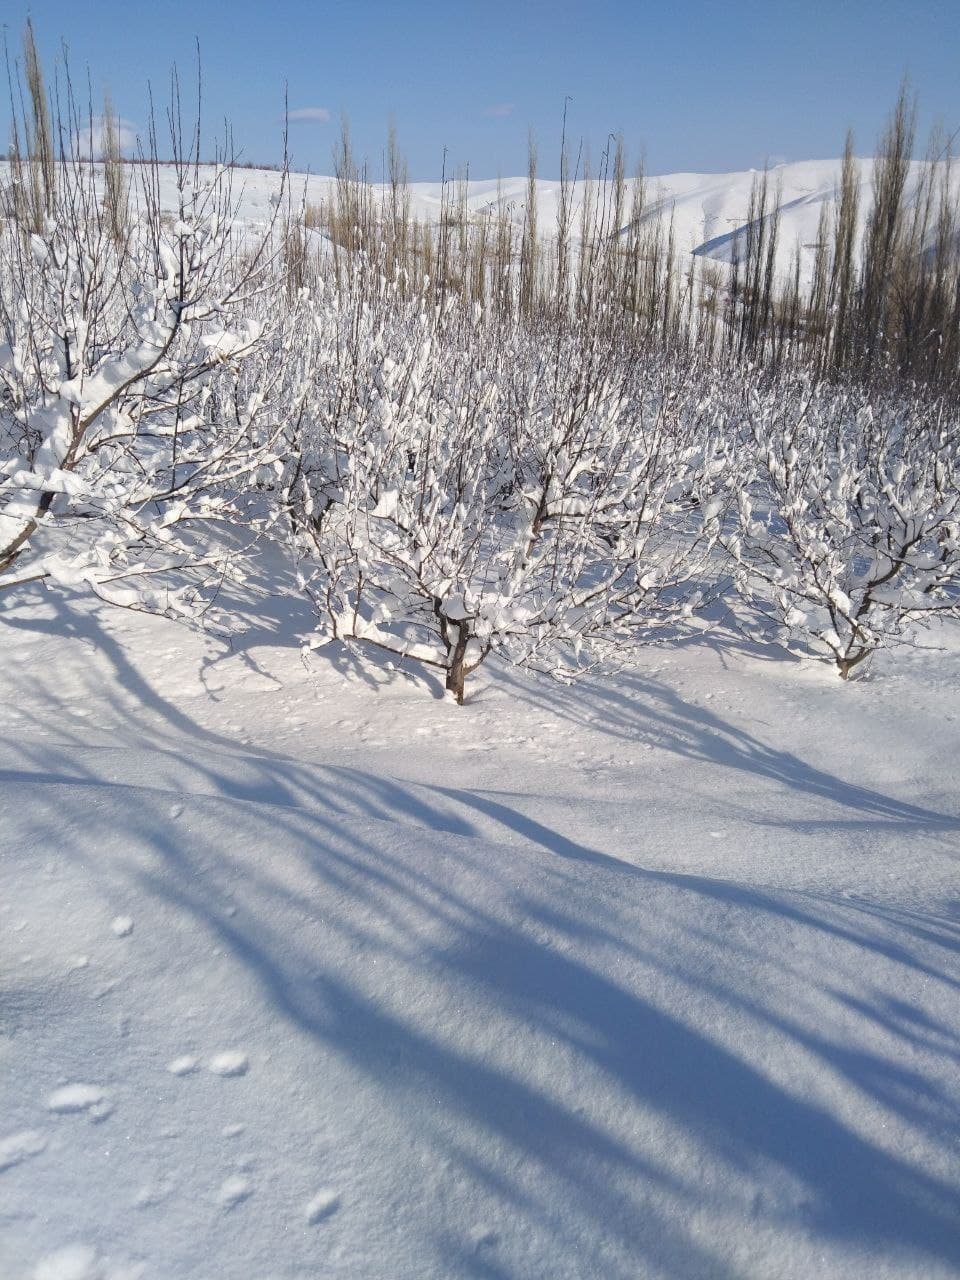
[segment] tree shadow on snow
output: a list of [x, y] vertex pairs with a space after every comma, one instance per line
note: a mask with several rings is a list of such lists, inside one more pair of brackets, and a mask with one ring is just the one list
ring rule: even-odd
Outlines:
[[[139, 791], [137, 804], [116, 807], [126, 855], [100, 855], [95, 832], [68, 851], [113, 894], [121, 883], [188, 926], [204, 953], [212, 941], [252, 983], [272, 1026], [279, 1017], [315, 1057], [314, 1070], [343, 1069], [376, 1091], [361, 1126], [370, 1139], [356, 1160], [383, 1158], [377, 1135], [401, 1128], [470, 1193], [477, 1231], [413, 1187], [395, 1188], [409, 1254], [436, 1257], [434, 1273], [501, 1280], [537, 1271], [537, 1248], [569, 1261], [568, 1274], [626, 1279], [650, 1273], [733, 1280], [754, 1239], [802, 1240], [817, 1255], [856, 1269], [864, 1259], [897, 1256], [916, 1268], [960, 1267], [956, 1160], [950, 1153], [960, 1116], [943, 1080], [955, 1079], [960, 1041], [943, 1004], [957, 1001], [958, 922], [955, 903], [927, 912], [638, 869], [574, 842], [487, 796], [437, 787], [433, 799], [355, 770], [339, 770], [314, 784], [315, 809], [249, 806], [241, 829], [214, 840], [209, 823], [186, 837], [167, 821], [168, 796]], [[36, 813], [47, 814], [52, 849], [72, 795], [86, 804], [80, 783], [36, 798]], [[511, 848], [471, 838], [471, 814], [481, 813], [536, 846]], [[385, 816], [411, 814], [431, 837]]]
[[960, 831], [960, 816], [934, 810], [846, 780], [812, 764], [793, 753], [772, 746], [756, 734], [735, 724], [707, 707], [690, 702], [664, 681], [635, 674], [620, 679], [618, 688], [612, 681], [590, 681], [589, 690], [562, 688], [504, 673], [503, 678], [513, 693], [544, 711], [552, 710], [572, 722], [633, 743], [648, 743], [684, 759], [750, 774], [780, 785], [789, 791], [864, 815], [856, 820], [832, 814], [815, 818], [788, 816], [782, 820], [750, 815], [750, 822], [783, 825], [799, 830], [903, 828], [920, 832]]
[[[252, 983], [263, 1019], [286, 1024], [317, 1072], [334, 1067], [375, 1092], [357, 1123], [358, 1161], [382, 1158], [377, 1127], [419, 1144], [476, 1205], [476, 1230], [414, 1187], [396, 1186], [409, 1256], [436, 1260], [431, 1274], [498, 1280], [543, 1273], [537, 1249], [570, 1262], [566, 1275], [632, 1280], [640, 1273], [730, 1280], [744, 1272], [754, 1240], [798, 1241], [852, 1273], [867, 1258], [901, 1258], [916, 1271], [960, 1268], [957, 1089], [960, 1054], [960, 914], [956, 900], [927, 909], [633, 867], [520, 812], [517, 797], [462, 788], [414, 786], [344, 766], [313, 766], [273, 753], [238, 753], [235, 740], [205, 730], [155, 692], [96, 618], [66, 623], [105, 656], [118, 686], [158, 716], [151, 777], [107, 782], [95, 760], [61, 751], [57, 769], [43, 743], [11, 744], [1, 780], [14, 785], [24, 845], [76, 860], [109, 903], [129, 902], [179, 923], [185, 947], [221, 948], [232, 971]], [[845, 781], [767, 743], [653, 679], [632, 677], [628, 690], [590, 686], [608, 734], [650, 740], [683, 758], [755, 775], [841, 811], [810, 823], [922, 832], [956, 831], [958, 819]], [[548, 708], [586, 724], [585, 704], [551, 686]], [[203, 822], [183, 827], [170, 821], [170, 798], [188, 794]], [[8, 623], [60, 636], [66, 624], [59, 616]], [[83, 730], [63, 726], [61, 740], [82, 746]], [[522, 696], [547, 703], [540, 686], [524, 683]]]

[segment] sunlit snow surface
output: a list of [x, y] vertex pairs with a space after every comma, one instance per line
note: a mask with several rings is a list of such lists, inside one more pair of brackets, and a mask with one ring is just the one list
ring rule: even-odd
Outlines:
[[251, 595], [239, 604], [249, 628], [229, 646], [169, 624], [31, 588], [6, 603], [0, 625], [0, 962], [3, 982], [2, 1099], [0, 1114], [0, 1275], [6, 1280], [392, 1280], [699, 1277], [943, 1277], [960, 1275], [960, 803], [955, 782], [960, 712], [960, 636], [930, 632], [923, 651], [883, 659], [847, 688], [825, 669], [720, 638], [644, 652], [635, 670], [572, 689], [490, 668], [461, 711], [419, 673], [360, 664], [333, 645], [302, 661], [294, 636], [311, 627], [296, 601]]

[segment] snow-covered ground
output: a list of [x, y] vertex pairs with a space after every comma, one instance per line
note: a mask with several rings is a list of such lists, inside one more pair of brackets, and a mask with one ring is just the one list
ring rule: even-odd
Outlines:
[[931, 633], [923, 650], [880, 659], [866, 678], [844, 687], [828, 670], [717, 637], [647, 651], [625, 675], [568, 688], [491, 668], [462, 710], [442, 699], [432, 678], [325, 649], [303, 662], [293, 636], [311, 625], [289, 598], [250, 595], [246, 631], [229, 646], [174, 625], [38, 589], [25, 589], [0, 617], [0, 934], [3, 1016], [0, 1134], [0, 1275], [6, 1280], [442, 1280], [835, 1277], [839, 1280], [960, 1276], [960, 801], [955, 784], [960, 712], [960, 635]]

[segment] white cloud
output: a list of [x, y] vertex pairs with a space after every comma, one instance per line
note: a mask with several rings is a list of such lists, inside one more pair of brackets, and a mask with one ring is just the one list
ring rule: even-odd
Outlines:
[[[75, 140], [77, 151], [80, 157], [98, 159], [103, 157], [107, 132], [107, 118], [103, 116], [96, 116], [84, 123], [78, 131]], [[113, 126], [121, 154], [128, 155], [135, 151], [138, 134], [137, 125], [120, 117], [114, 117]]]
[[514, 103], [501, 103], [489, 106], [484, 110], [484, 115], [488, 117], [499, 118], [509, 117], [514, 111]]
[[330, 111], [324, 107], [304, 107], [288, 111], [288, 118], [290, 123], [327, 123], [330, 119]]

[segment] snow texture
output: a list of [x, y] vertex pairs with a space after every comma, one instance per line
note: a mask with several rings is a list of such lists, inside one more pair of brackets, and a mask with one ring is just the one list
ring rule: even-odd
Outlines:
[[38, 1155], [45, 1150], [47, 1143], [46, 1135], [33, 1130], [26, 1130], [0, 1139], [0, 1172], [13, 1167], [32, 1156]]
[[189, 1055], [183, 1055], [170, 1062], [167, 1066], [167, 1071], [176, 1076], [181, 1076], [189, 1074], [197, 1069], [198, 1065], [198, 1060], [195, 1056]]
[[249, 1065], [247, 1055], [237, 1050], [231, 1050], [216, 1054], [209, 1062], [209, 1070], [215, 1074], [226, 1077], [244, 1075]]
[[[960, 638], [956, 624], [937, 624], [923, 648], [877, 657], [864, 678], [849, 685], [781, 650], [711, 637], [649, 650], [619, 676], [570, 687], [490, 665], [461, 709], [421, 667], [365, 661], [335, 643], [303, 658], [293, 639], [311, 628], [309, 609], [269, 567], [232, 601], [248, 628], [229, 645], [159, 618], [112, 611], [92, 599], [22, 587], [0, 620], [0, 966], [5, 976], [1, 1269], [2, 1280], [371, 1280], [702, 1280], [946, 1280], [960, 1275], [960, 920], [957, 886], [960, 810], [954, 778], [960, 707]], [[122, 946], [110, 929], [121, 910], [137, 925]]]
[[56, 1113], [66, 1113], [86, 1111], [96, 1106], [104, 1101], [103, 1091], [95, 1086], [84, 1084], [70, 1084], [57, 1089], [50, 1097], [47, 1102], [47, 1109]]
[[340, 1204], [340, 1197], [336, 1192], [328, 1190], [321, 1190], [310, 1200], [305, 1209], [305, 1217], [307, 1222], [312, 1225], [316, 1225], [336, 1212]]

